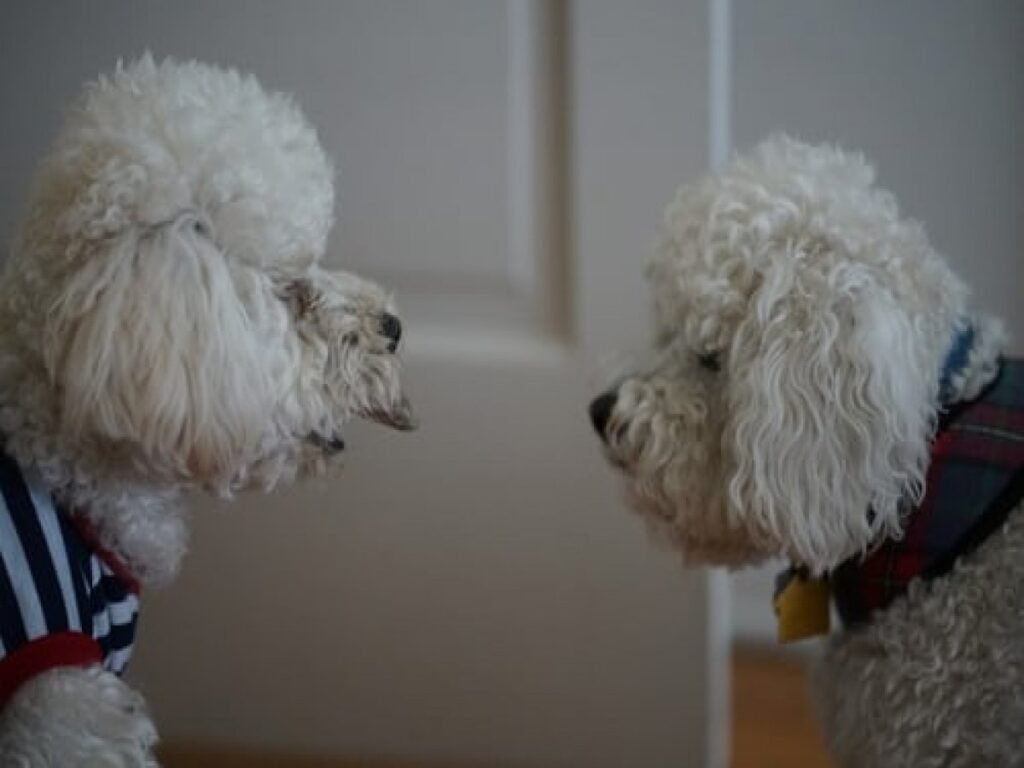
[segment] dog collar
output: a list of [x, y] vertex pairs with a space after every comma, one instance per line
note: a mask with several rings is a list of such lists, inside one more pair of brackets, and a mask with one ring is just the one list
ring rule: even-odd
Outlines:
[[939, 392], [940, 402], [944, 405], [948, 405], [954, 397], [953, 380], [966, 369], [976, 338], [976, 332], [973, 324], [968, 321], [964, 321], [957, 333], [947, 354], [941, 370]]

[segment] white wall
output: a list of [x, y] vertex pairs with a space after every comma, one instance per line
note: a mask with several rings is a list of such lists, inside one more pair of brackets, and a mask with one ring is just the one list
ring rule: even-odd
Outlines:
[[[865, 152], [875, 164], [880, 184], [894, 191], [906, 215], [923, 221], [935, 247], [973, 287], [976, 303], [1008, 321], [1014, 351], [1024, 352], [1024, 303], [1020, 299], [1024, 278], [1024, 4], [1013, 0], [927, 0], [835, 3], [816, 0], [734, 0], [734, 130], [737, 149], [750, 146], [771, 131], [786, 131], [810, 141], [833, 141]], [[770, 601], [774, 568], [743, 573], [735, 579], [735, 620], [740, 637], [770, 638], [774, 630]]]
[[110, 69], [118, 59], [130, 60], [149, 48], [157, 57], [197, 58], [256, 73], [266, 87], [293, 92], [337, 164], [337, 207], [344, 228], [333, 233], [334, 262], [343, 250], [346, 267], [379, 276], [407, 270], [412, 252], [417, 270], [449, 283], [496, 281], [503, 277], [506, 203], [505, 165], [507, 141], [505, 79], [507, 35], [504, 4], [459, 0], [351, 2], [316, 0], [298, 6], [282, 2], [202, 2], [198, 0], [137, 3], [109, 0], [95, 4], [59, 2], [10, 4], [0, 17], [0, 93], [7, 97], [0, 133], [0, 235], [6, 239], [23, 204], [32, 168], [53, 136], [62, 111], [84, 81]]

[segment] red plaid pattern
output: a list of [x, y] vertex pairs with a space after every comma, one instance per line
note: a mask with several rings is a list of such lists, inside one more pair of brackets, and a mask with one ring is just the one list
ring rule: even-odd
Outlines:
[[935, 578], [949, 572], [956, 559], [970, 552], [1003, 523], [1009, 513], [1024, 496], [1024, 361], [1005, 361], [996, 381], [976, 401], [958, 406], [944, 418], [932, 448], [924, 496], [920, 505], [910, 513], [902, 538], [886, 540], [863, 559], [855, 558], [843, 563], [831, 576], [833, 593], [839, 615], [849, 627], [867, 621], [873, 611], [883, 609], [906, 590], [913, 578]]

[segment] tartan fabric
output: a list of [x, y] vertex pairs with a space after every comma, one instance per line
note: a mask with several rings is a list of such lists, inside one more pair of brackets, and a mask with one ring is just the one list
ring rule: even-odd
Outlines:
[[830, 576], [836, 607], [844, 625], [853, 626], [867, 622], [872, 612], [884, 608], [905, 591], [913, 578], [937, 578], [950, 570], [956, 559], [970, 552], [1001, 524], [1024, 495], [1024, 360], [1004, 361], [998, 377], [978, 399], [958, 406], [944, 416], [932, 448], [924, 496], [919, 506], [911, 512], [901, 540], [888, 539], [864, 558], [854, 558], [844, 563]]

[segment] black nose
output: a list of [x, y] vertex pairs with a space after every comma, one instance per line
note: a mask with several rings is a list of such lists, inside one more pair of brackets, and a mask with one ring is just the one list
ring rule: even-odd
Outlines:
[[605, 430], [617, 400], [617, 395], [613, 390], [600, 395], [592, 401], [589, 407], [589, 416], [596, 432], [603, 438]]
[[380, 323], [380, 329], [382, 334], [392, 340], [388, 347], [389, 351], [393, 352], [397, 349], [398, 343], [401, 337], [402, 330], [401, 323], [398, 317], [390, 313], [384, 313]]

